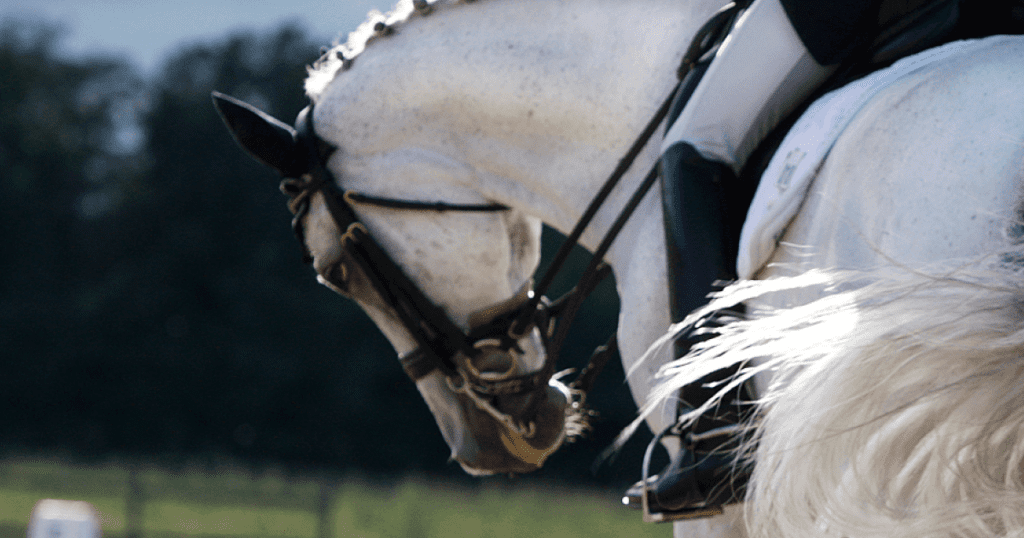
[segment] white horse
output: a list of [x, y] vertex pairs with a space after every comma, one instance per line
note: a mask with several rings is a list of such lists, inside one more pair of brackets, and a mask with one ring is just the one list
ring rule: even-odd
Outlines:
[[[628, 383], [652, 430], [659, 431], [674, 421], [673, 387], [699, 377], [702, 366], [754, 360], [762, 397], [752, 485], [746, 502], [713, 519], [675, 523], [676, 536], [858, 536], [1021, 535], [1024, 531], [1024, 392], [1021, 387], [1019, 256], [1010, 256], [1020, 241], [1024, 128], [1024, 40], [997, 39], [972, 58], [954, 58], [881, 92], [839, 139], [772, 260], [757, 275], [764, 283], [739, 282], [718, 301], [747, 301], [756, 314], [676, 366], [660, 340], [670, 326], [660, 193], [652, 190], [606, 255], [622, 302], [618, 338]], [[640, 0], [620, 1], [488, 0], [459, 4], [402, 1], [392, 13], [374, 16], [313, 68], [306, 85], [316, 135], [336, 149], [325, 163], [340, 189], [385, 198], [459, 204], [504, 204], [507, 212], [415, 211], [349, 200], [360, 222], [420, 290], [466, 331], [522, 300], [538, 261], [540, 222], [567, 233], [675, 82], [675, 69], [691, 37], [723, 1]], [[460, 398], [459, 386], [435, 368], [416, 381], [456, 459], [470, 473], [483, 474], [538, 466], [562, 441], [560, 412], [572, 396], [554, 380], [536, 434], [475, 417], [482, 408]], [[401, 355], [414, 352], [419, 344], [390, 306], [374, 296], [365, 271], [355, 270], [344, 247], [352, 229], [339, 229], [322, 192], [313, 192], [299, 223], [321, 279], [357, 299]], [[649, 144], [611, 195], [579, 242], [593, 250], [657, 157], [657, 144]], [[540, 369], [545, 353], [536, 330], [521, 337], [515, 364], [473, 365], [496, 376]], [[497, 400], [502, 412], [523, 402]], [[669, 384], [655, 390], [663, 367]]]

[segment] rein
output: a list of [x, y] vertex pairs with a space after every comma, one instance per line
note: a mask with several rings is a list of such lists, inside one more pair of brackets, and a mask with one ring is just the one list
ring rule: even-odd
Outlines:
[[[668, 114], [689, 70], [713, 47], [724, 19], [736, 14], [736, 3], [724, 8], [696, 34], [678, 69], [679, 81], [612, 172], [564, 242], [535, 290], [527, 287], [511, 299], [484, 311], [501, 310], [497, 315], [466, 333], [459, 327], [413, 283], [370, 234], [352, 210], [354, 205], [368, 205], [396, 210], [451, 212], [498, 212], [512, 209], [501, 203], [460, 204], [379, 197], [352, 191], [341, 191], [325, 164], [335, 148], [316, 135], [312, 123], [312, 103], [299, 114], [294, 129], [237, 100], [215, 92], [215, 102], [236, 136], [240, 130], [232, 121], [247, 122], [254, 116], [262, 119], [246, 126], [297, 150], [296, 154], [280, 155], [261, 147], [257, 137], [238, 140], [285, 176], [279, 188], [290, 198], [288, 205], [293, 214], [292, 227], [302, 247], [306, 264], [312, 261], [302, 225], [314, 194], [321, 193], [336, 225], [341, 232], [342, 259], [318, 276], [343, 294], [350, 295], [348, 262], [357, 265], [381, 299], [392, 309], [418, 346], [399, 358], [404, 370], [414, 382], [439, 369], [452, 390], [463, 395], [514, 433], [528, 439], [537, 431], [533, 421], [522, 424], [493, 406], [493, 396], [522, 395], [544, 391], [555, 374], [558, 352], [583, 301], [612, 270], [603, 259], [618, 234], [661, 174], [658, 163], [654, 164], [604, 236], [576, 287], [552, 304], [544, 296], [582, 234]], [[502, 354], [512, 357], [521, 352], [517, 342], [536, 326], [547, 354], [544, 365], [534, 373], [522, 375], [478, 371], [472, 361], [485, 355]], [[570, 387], [574, 395], [573, 409], [582, 413], [587, 392], [592, 388], [595, 378], [618, 347], [614, 334], [606, 345], [600, 347]], [[244, 109], [240, 114], [224, 114], [228, 108]]]

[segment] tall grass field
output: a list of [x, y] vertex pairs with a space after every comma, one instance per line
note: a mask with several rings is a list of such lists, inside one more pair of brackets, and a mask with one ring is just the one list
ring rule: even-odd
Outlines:
[[612, 494], [591, 490], [506, 483], [477, 486], [457, 486], [420, 478], [409, 478], [381, 485], [359, 478], [331, 479], [285, 475], [271, 470], [254, 472], [233, 468], [184, 467], [173, 471], [155, 466], [135, 466], [132, 471], [122, 465], [85, 466], [40, 460], [0, 460], [0, 538], [24, 538], [31, 511], [37, 501], [44, 498], [83, 500], [92, 503], [99, 513], [103, 537], [169, 538], [174, 537], [270, 537], [293, 538], [392, 537], [413, 538], [428, 537], [561, 538], [584, 537], [670, 537], [672, 526], [643, 524], [638, 513], [620, 506]]

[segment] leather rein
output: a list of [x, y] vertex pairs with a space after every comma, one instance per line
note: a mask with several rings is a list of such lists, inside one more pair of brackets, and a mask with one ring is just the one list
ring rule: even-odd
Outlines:
[[[533, 423], [521, 424], [492, 406], [493, 396], [524, 394], [544, 390], [555, 373], [559, 350], [584, 299], [612, 270], [602, 261], [611, 244], [660, 175], [657, 162], [649, 171], [596, 248], [576, 287], [551, 304], [544, 295], [592, 219], [666, 117], [687, 73], [706, 51], [707, 35], [715, 29], [710, 22], [698, 32], [679, 68], [679, 81], [614, 169], [562, 245], [535, 290], [524, 289], [513, 301], [515, 306], [468, 333], [461, 329], [417, 287], [374, 239], [356, 216], [351, 206], [362, 204], [398, 210], [449, 212], [497, 212], [511, 209], [501, 203], [461, 204], [384, 198], [351, 191], [342, 192], [325, 164], [335, 148], [314, 134], [311, 103], [298, 115], [294, 136], [307, 153], [308, 170], [299, 177], [285, 177], [279, 188], [290, 197], [288, 205], [293, 214], [292, 227], [303, 248], [305, 263], [313, 261], [304, 238], [303, 219], [308, 212], [312, 195], [320, 192], [338, 229], [342, 231], [341, 246], [369, 279], [373, 288], [396, 314], [418, 347], [399, 358], [404, 370], [414, 382], [439, 369], [452, 389], [469, 397], [476, 405], [517, 434], [530, 438], [535, 430]], [[544, 366], [533, 374], [482, 376], [471, 360], [485, 353], [519, 353], [517, 342], [535, 327], [539, 328], [546, 355]], [[614, 334], [607, 344], [596, 349], [588, 364], [570, 386], [577, 399], [571, 404], [580, 411], [599, 371], [618, 348]], [[346, 294], [348, 268], [341, 262], [323, 271], [321, 278]]]

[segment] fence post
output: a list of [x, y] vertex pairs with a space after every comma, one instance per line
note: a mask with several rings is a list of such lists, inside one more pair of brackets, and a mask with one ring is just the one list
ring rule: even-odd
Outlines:
[[143, 534], [143, 522], [144, 502], [143, 489], [139, 480], [139, 465], [135, 462], [128, 464], [128, 476], [125, 503], [125, 509], [126, 527], [125, 538], [142, 538]]
[[317, 538], [332, 538], [331, 509], [337, 484], [336, 480], [330, 474], [325, 473], [320, 476], [319, 482], [319, 494], [317, 510], [318, 524]]

